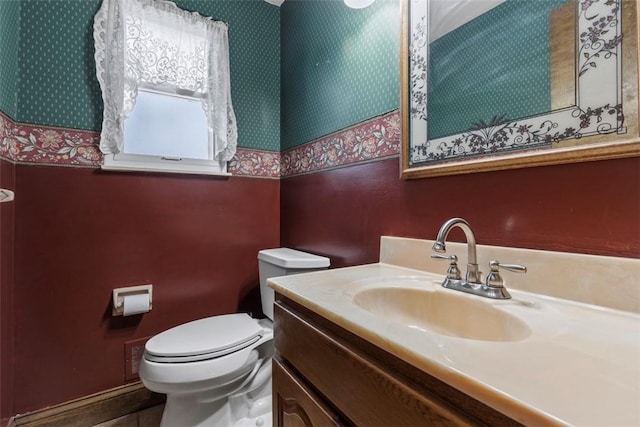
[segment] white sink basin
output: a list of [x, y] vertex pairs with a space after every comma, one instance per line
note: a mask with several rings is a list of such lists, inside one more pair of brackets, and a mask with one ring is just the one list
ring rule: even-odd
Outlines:
[[[509, 300], [493, 300], [442, 288], [443, 275], [389, 264], [389, 260], [410, 258], [417, 266], [430, 250], [432, 242], [421, 241], [419, 246], [402, 239], [402, 245], [381, 248], [386, 262], [269, 279], [270, 284], [279, 293], [411, 365], [525, 425], [564, 426], [640, 426], [640, 364], [635, 362], [640, 360], [640, 315], [524, 291], [507, 286], [513, 298]], [[593, 257], [565, 259], [559, 252], [545, 258], [535, 251], [513, 257], [510, 249], [497, 254], [493, 259], [534, 259], [523, 263], [532, 268], [529, 287], [534, 288], [561, 288], [573, 295], [590, 294], [584, 298], [612, 301], [631, 300], [629, 307], [636, 307], [640, 263], [634, 260], [611, 264], [608, 259], [594, 265]], [[611, 287], [610, 276], [619, 269], [621, 278], [632, 283], [626, 288]], [[569, 267], [579, 261], [580, 269]], [[583, 268], [591, 268], [589, 275], [584, 273]]]
[[528, 337], [532, 330], [520, 319], [484, 301], [480, 297], [470, 296], [449, 290], [424, 290], [408, 288], [381, 287], [363, 290], [355, 294], [353, 300], [356, 305], [369, 312], [386, 320], [411, 328], [415, 328], [454, 337], [486, 341], [519, 341]]

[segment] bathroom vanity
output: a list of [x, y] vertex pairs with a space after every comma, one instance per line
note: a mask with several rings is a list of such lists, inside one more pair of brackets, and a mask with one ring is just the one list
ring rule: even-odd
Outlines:
[[273, 386], [275, 426], [297, 425], [291, 419], [301, 420], [305, 426], [351, 425], [376, 426], [477, 425], [517, 425], [518, 423], [414, 367], [395, 356], [386, 352], [285, 297], [278, 295], [275, 307], [277, 353], [274, 363]]
[[[571, 277], [576, 270], [563, 266], [564, 276], [558, 275], [557, 263], [576, 262], [576, 255], [483, 246], [478, 246], [479, 264], [487, 265], [487, 257], [529, 265], [529, 275], [506, 276], [511, 300], [497, 301], [442, 288], [446, 266], [429, 260], [431, 242], [413, 239], [382, 238], [380, 263], [272, 279], [268, 282], [276, 292], [275, 315], [275, 349], [273, 380], [274, 425], [360, 425], [364, 426], [415, 425], [640, 425], [640, 372], [640, 317], [637, 313], [640, 261], [579, 255], [581, 281]], [[614, 300], [595, 286], [619, 283], [622, 297]], [[537, 286], [542, 290], [550, 289], [553, 296], [524, 291]], [[466, 247], [453, 244], [448, 251], [462, 254]], [[565, 281], [574, 285], [562, 290]]]

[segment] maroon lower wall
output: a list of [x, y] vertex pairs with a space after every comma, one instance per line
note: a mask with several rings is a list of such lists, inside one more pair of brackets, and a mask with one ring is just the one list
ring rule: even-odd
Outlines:
[[[124, 384], [124, 343], [192, 319], [233, 311], [258, 310], [257, 251], [280, 244], [329, 256], [334, 267], [378, 261], [380, 235], [434, 238], [441, 223], [453, 216], [463, 216], [471, 222], [480, 244], [487, 244], [640, 258], [640, 158], [625, 159], [406, 181], [400, 181], [397, 158], [281, 180], [109, 173], [94, 170], [0, 163], [2, 186], [16, 186], [16, 202], [3, 205], [0, 211], [1, 287], [0, 295], [2, 344], [0, 385], [2, 417], [34, 410]], [[154, 283], [154, 309], [146, 315], [114, 319], [109, 312], [112, 288], [149, 282]], [[13, 263], [4, 255], [13, 246]]]
[[[13, 293], [13, 241], [14, 219], [14, 202], [0, 203], [0, 425], [5, 425], [7, 419], [11, 414], [13, 394], [12, 390], [13, 378], [12, 356], [13, 350], [13, 303], [12, 299]], [[15, 190], [15, 165], [9, 162], [0, 159], [0, 188]]]
[[[380, 235], [434, 239], [441, 224], [449, 218], [459, 216], [468, 220], [475, 231], [478, 243], [482, 244], [640, 258], [640, 158], [624, 159], [402, 181], [398, 179], [399, 173], [398, 159], [394, 159], [285, 179], [281, 183], [281, 244], [330, 256], [334, 267], [374, 262], [378, 260]], [[453, 236], [455, 240], [463, 241], [463, 235]]]
[[[124, 384], [124, 342], [152, 335], [177, 324], [207, 316], [238, 311], [259, 311], [257, 253], [260, 249], [279, 246], [279, 180], [230, 177], [226, 179], [198, 176], [110, 173], [89, 169], [16, 165], [15, 246], [13, 293], [13, 400], [10, 414], [23, 413]], [[112, 288], [153, 282], [153, 310], [146, 314], [124, 318], [111, 316], [111, 292]]]

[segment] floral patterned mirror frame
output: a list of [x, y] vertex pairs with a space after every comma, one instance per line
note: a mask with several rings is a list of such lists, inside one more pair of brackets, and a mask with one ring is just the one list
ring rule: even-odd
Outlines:
[[[640, 156], [640, 140], [638, 130], [638, 8], [636, 0], [571, 0], [577, 9], [576, 105], [552, 111], [541, 115], [474, 128], [456, 135], [427, 141], [426, 127], [428, 122], [426, 69], [424, 61], [428, 54], [428, 31], [426, 18], [430, 0], [401, 0], [401, 114], [402, 124], [401, 177], [407, 179], [589, 161], [636, 156]], [[607, 26], [606, 38], [602, 34], [603, 25]]]

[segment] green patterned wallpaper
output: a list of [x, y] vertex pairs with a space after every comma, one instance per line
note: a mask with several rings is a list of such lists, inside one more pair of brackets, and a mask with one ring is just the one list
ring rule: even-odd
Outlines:
[[460, 133], [469, 129], [474, 122], [483, 121], [488, 124], [494, 116], [503, 116], [512, 120], [539, 114], [550, 110], [550, 85], [549, 64], [548, 13], [568, 0], [543, 0], [533, 1], [509, 0], [431, 43], [428, 91], [429, 138], [432, 139]]
[[[229, 23], [233, 100], [239, 127], [239, 147], [274, 151], [285, 150], [397, 108], [399, 104], [398, 50], [399, 46], [399, 9], [397, 0], [378, 0], [369, 8], [358, 10], [348, 9], [341, 0], [288, 0], [280, 9], [261, 0], [176, 0], [179, 6]], [[102, 102], [93, 59], [92, 20], [101, 0], [15, 0], [20, 5], [20, 45], [18, 66], [20, 78], [8, 92], [18, 94], [14, 118], [21, 122], [99, 131], [101, 122]], [[11, 114], [4, 97], [0, 108]], [[0, 79], [0, 89], [5, 90], [7, 82]], [[6, 50], [7, 44], [3, 37], [0, 48]], [[10, 23], [18, 23], [14, 16]]]
[[297, 0], [284, 2], [281, 8], [281, 38], [282, 66], [281, 116], [282, 136], [281, 147], [283, 151], [378, 115], [399, 108], [399, 2], [395, 0], [378, 0], [368, 8], [356, 10], [346, 7], [342, 0]]
[[[102, 113], [102, 100], [95, 72], [92, 25], [94, 15], [100, 5], [100, 0], [22, 0], [20, 19], [21, 31], [19, 68], [20, 72], [17, 121], [91, 130], [100, 130]], [[233, 102], [237, 118], [239, 139], [238, 146], [279, 152], [280, 146], [280, 9], [261, 0], [176, 0], [180, 7], [222, 20], [229, 24], [230, 63]]]
[[22, 1], [20, 19], [21, 33], [19, 67], [20, 73], [18, 111], [18, 120], [23, 122], [99, 131], [102, 119], [102, 102], [98, 82], [95, 76], [95, 67], [93, 57], [92, 20], [99, 6], [97, 1], [50, 0]]
[[20, 2], [16, 0], [0, 0], [0, 110], [4, 112], [15, 120], [17, 113], [18, 68], [19, 24]]

